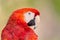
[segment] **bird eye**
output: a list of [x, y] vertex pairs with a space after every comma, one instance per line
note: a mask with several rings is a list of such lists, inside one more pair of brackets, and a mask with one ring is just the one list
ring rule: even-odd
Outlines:
[[27, 13], [30, 15], [32, 13]]

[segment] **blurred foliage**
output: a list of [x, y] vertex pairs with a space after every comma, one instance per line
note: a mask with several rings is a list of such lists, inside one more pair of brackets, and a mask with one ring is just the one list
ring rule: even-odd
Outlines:
[[1, 3], [2, 7], [2, 9], [6, 14], [6, 15], [10, 14], [13, 10], [26, 6], [27, 6], [27, 0], [1, 0], [2, 5]]
[[54, 5], [54, 7], [58, 15], [60, 16], [60, 0], [52, 0], [52, 1]]
[[36, 0], [27, 0], [28, 4], [28, 6], [34, 6], [34, 1]]

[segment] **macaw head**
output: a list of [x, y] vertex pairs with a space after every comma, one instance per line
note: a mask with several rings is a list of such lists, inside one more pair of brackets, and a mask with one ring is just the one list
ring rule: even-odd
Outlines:
[[[35, 29], [36, 27], [35, 28], [36, 22], [37, 20], [40, 15], [39, 11], [33, 8], [22, 8], [24, 9], [19, 9], [13, 12], [12, 16], [10, 17], [15, 20], [17, 19], [19, 23], [20, 21], [22, 25], [23, 22], [24, 23], [30, 27]], [[24, 25], [24, 24], [23, 23], [23, 25]]]

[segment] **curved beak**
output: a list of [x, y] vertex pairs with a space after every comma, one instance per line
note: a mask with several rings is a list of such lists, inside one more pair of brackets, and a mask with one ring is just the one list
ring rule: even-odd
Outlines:
[[35, 29], [36, 29], [38, 25], [40, 20], [40, 16], [38, 15], [26, 24], [28, 24], [29, 27], [30, 25], [30, 28]]
[[37, 27], [37, 29], [40, 24], [40, 16], [38, 14], [35, 19], [35, 25], [36, 23], [35, 27]]

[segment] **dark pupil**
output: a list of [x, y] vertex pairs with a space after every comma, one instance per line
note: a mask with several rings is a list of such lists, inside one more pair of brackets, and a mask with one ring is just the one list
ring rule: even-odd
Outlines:
[[30, 15], [32, 13], [27, 13]]

